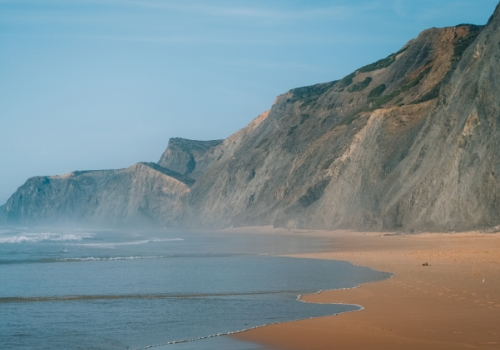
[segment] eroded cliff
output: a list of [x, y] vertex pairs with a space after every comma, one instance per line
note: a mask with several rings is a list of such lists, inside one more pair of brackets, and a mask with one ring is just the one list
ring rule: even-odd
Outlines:
[[[219, 152], [226, 155], [214, 162], [203, 177], [196, 183], [187, 199], [185, 224], [195, 226], [270, 225], [293, 227], [387, 229], [413, 227], [413, 223], [395, 219], [396, 214], [388, 207], [387, 188], [404, 192], [408, 187], [406, 177], [398, 175], [401, 168], [410, 166], [401, 163], [415, 150], [415, 143], [436, 106], [442, 86], [448, 86], [465, 50], [475, 41], [484, 27], [465, 25], [457, 27], [427, 30], [396, 53], [371, 65], [363, 67], [339, 81], [296, 89], [278, 97], [269, 114], [258, 126], [250, 128], [239, 138], [238, 147], [220, 146]], [[422, 221], [420, 228], [428, 225]]]
[[224, 141], [222, 140], [202, 141], [198, 141], [179, 138], [171, 138], [168, 143], [168, 147], [160, 158], [159, 165], [189, 177], [195, 180], [202, 176], [208, 166], [214, 159], [214, 149]]
[[31, 178], [13, 194], [1, 210], [7, 223], [18, 223], [36, 225], [48, 225], [73, 224], [99, 226], [122, 226], [141, 225], [154, 226], [172, 224], [172, 218], [179, 215], [179, 199], [188, 193], [194, 180], [153, 163], [138, 163], [128, 168], [116, 170], [75, 172], [60, 176], [48, 176]]
[[500, 224], [499, 191], [500, 158], [498, 154], [500, 98], [500, 12], [498, 8], [486, 26], [462, 25], [454, 27], [426, 30], [399, 51], [379, 61], [361, 68], [340, 80], [291, 90], [277, 98], [271, 109], [258, 117], [246, 127], [224, 140], [198, 141], [171, 139], [158, 164], [140, 163], [128, 169], [99, 172], [74, 173], [59, 177], [41, 177], [28, 180], [0, 210], [0, 214], [9, 221], [29, 223], [55, 220], [60, 217], [96, 224], [121, 224], [129, 222], [188, 227], [222, 227], [252, 225], [332, 229], [336, 228], [406, 230], [460, 230], [489, 227]]

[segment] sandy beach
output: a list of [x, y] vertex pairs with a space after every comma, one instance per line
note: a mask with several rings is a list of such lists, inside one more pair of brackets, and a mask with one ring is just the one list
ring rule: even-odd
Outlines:
[[[241, 333], [235, 336], [241, 340], [256, 342], [277, 349], [313, 350], [319, 349], [500, 349], [500, 234], [487, 234], [478, 232], [458, 233], [427, 233], [415, 235], [389, 235], [385, 233], [338, 231], [298, 231], [288, 232], [281, 230], [284, 234], [295, 234], [331, 237], [335, 239], [335, 249], [330, 252], [302, 255], [297, 257], [306, 258], [348, 260], [357, 265], [368, 266], [374, 269], [395, 273], [394, 277], [385, 281], [362, 285], [357, 289], [324, 292], [303, 297], [304, 301], [314, 303], [346, 303], [363, 305], [364, 310], [340, 315], [267, 326]], [[259, 229], [263, 234], [270, 229]]]

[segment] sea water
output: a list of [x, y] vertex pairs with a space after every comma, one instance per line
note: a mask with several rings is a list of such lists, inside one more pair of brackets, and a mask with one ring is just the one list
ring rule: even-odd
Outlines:
[[0, 230], [0, 349], [139, 349], [156, 348], [177, 350], [200, 349], [262, 349], [256, 345], [236, 342], [230, 338], [217, 336], [274, 323], [330, 315], [356, 310], [359, 306], [310, 304], [298, 300], [299, 295], [327, 289], [348, 288], [367, 282], [387, 278], [388, 274], [353, 265], [347, 262], [281, 257], [277, 255], [311, 252], [332, 248], [333, 241], [320, 238], [309, 238], [292, 235], [267, 235], [148, 231], [128, 231], [36, 230], [24, 228], [5, 228]]

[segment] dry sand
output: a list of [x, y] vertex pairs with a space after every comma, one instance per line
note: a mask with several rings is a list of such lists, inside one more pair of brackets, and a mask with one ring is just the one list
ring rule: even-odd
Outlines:
[[[363, 285], [355, 290], [329, 291], [303, 297], [306, 302], [329, 303], [350, 303], [364, 306], [364, 310], [340, 315], [267, 326], [241, 333], [235, 336], [239, 339], [264, 344], [272, 348], [305, 350], [322, 349], [481, 349], [500, 349], [500, 234], [483, 234], [475, 232], [454, 234], [429, 234], [389, 236], [383, 234], [341, 231], [329, 232], [296, 232], [296, 234], [332, 236], [337, 243], [335, 251], [298, 256], [305, 258], [348, 260], [358, 265], [369, 266], [377, 270], [392, 272], [396, 274], [392, 279]], [[422, 266], [426, 262], [430, 266]]]

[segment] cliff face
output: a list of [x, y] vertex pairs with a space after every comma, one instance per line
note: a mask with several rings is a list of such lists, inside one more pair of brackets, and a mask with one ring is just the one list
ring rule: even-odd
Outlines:
[[161, 167], [153, 163], [138, 163], [118, 173], [107, 181], [101, 188], [92, 195], [82, 213], [84, 221], [99, 225], [173, 225], [172, 218], [179, 214], [179, 198], [189, 193], [189, 188], [194, 182], [193, 180], [170, 170]]
[[441, 86], [447, 84], [463, 53], [481, 31], [483, 27], [462, 26], [450, 28], [426, 30], [416, 39], [411, 41], [399, 52], [371, 65], [362, 68], [339, 81], [291, 90], [277, 99], [266, 119], [231, 138], [238, 138], [237, 147], [226, 141], [218, 150], [224, 156], [212, 164], [203, 177], [196, 183], [187, 199], [189, 214], [185, 223], [189, 225], [219, 226], [271, 224], [279, 226], [325, 228], [368, 228], [372, 229], [391, 228], [408, 225], [394, 219], [394, 212], [387, 207], [387, 187], [404, 191], [407, 187], [407, 179], [398, 176], [399, 169], [408, 165], [401, 164], [413, 151], [414, 144], [431, 113], [436, 107]]
[[212, 161], [214, 157], [214, 149], [223, 142], [223, 140], [203, 141], [197, 141], [178, 138], [171, 138], [169, 141], [168, 146], [158, 163], [162, 167], [167, 168], [196, 180], [201, 176]]
[[102, 171], [77, 171], [67, 174], [59, 176], [41, 176], [28, 179], [10, 198], [5, 205], [0, 208], [3, 219], [9, 223], [48, 223], [53, 222], [57, 223], [78, 221], [91, 196], [98, 190], [111, 178], [121, 170], [104, 170]]
[[127, 169], [98, 172], [75, 173], [58, 177], [41, 177], [28, 180], [0, 210], [0, 215], [13, 222], [50, 222], [62, 217], [72, 220], [98, 224], [139, 223], [191, 227], [220, 227], [250, 225], [276, 225], [281, 227], [426, 230], [462, 230], [500, 225], [499, 188], [500, 158], [498, 154], [500, 99], [498, 95], [500, 88], [500, 8], [495, 13], [485, 27], [469, 25], [426, 30], [396, 53], [356, 71], [340, 80], [292, 90], [278, 97], [271, 109], [258, 117], [246, 127], [222, 141], [198, 141], [171, 139], [158, 164], [140, 163]]
[[[432, 229], [467, 229], [498, 225], [500, 221], [500, 176], [500, 156], [499, 152], [500, 128], [500, 64], [500, 8], [499, 6], [486, 27], [465, 52], [456, 69], [443, 87], [435, 108], [431, 111], [406, 158], [387, 184], [381, 205], [384, 209], [385, 227], [400, 226], [411, 228], [428, 227]], [[406, 186], [397, 186], [404, 181]]]
[[189, 178], [151, 163], [139, 163], [126, 169], [101, 171], [75, 172], [60, 176], [35, 177], [30, 179], [14, 193], [5, 205], [0, 209], [7, 223], [40, 224], [50, 225], [57, 224], [86, 224], [106, 226], [116, 226], [136, 224], [161, 225], [170, 223], [171, 217], [177, 214], [177, 206], [180, 196], [186, 195], [194, 181]]

